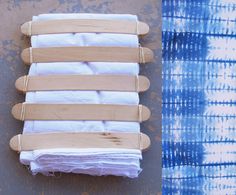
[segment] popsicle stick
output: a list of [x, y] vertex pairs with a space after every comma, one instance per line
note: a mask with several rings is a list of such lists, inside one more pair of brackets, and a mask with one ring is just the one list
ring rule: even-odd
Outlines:
[[15, 105], [12, 109], [12, 114], [16, 119], [24, 121], [25, 120], [93, 120], [124, 121], [137, 121], [141, 122], [147, 120], [150, 116], [150, 110], [146, 107], [142, 105], [123, 105], [101, 104], [38, 104], [24, 103], [20, 103]]
[[61, 47], [39, 48], [28, 48], [23, 50], [21, 54], [22, 60], [27, 64], [35, 63], [52, 62], [77, 62], [75, 61], [84, 62], [82, 61], [91, 62], [131, 62], [144, 63], [151, 62], [153, 58], [153, 53], [150, 49], [143, 47], [131, 48], [133, 47], [96, 47], [84, 46], [82, 47]]
[[122, 91], [141, 92], [145, 91], [150, 87], [150, 83], [147, 77], [143, 76], [139, 76], [117, 75], [48, 75], [46, 76], [23, 76], [17, 79], [15, 85], [18, 90], [23, 92], [38, 91], [66, 90], [94, 90], [115, 91]]
[[114, 33], [127, 34], [144, 35], [148, 33], [149, 31], [149, 26], [145, 23], [139, 21], [135, 22], [136, 21], [114, 20], [89, 19], [63, 19], [61, 20], [36, 21], [31, 21], [24, 23], [21, 27], [21, 32], [26, 35], [31, 36], [31, 35], [48, 34], [71, 33]]
[[100, 132], [102, 133], [94, 132], [76, 132], [72, 133], [49, 133], [27, 134], [19, 134], [13, 137], [10, 141], [10, 146], [12, 150], [20, 152], [23, 151], [29, 151], [43, 149], [68, 148], [75, 148], [79, 149], [86, 148], [114, 148], [146, 150], [150, 145], [150, 140], [148, 136], [142, 133], [110, 133]]

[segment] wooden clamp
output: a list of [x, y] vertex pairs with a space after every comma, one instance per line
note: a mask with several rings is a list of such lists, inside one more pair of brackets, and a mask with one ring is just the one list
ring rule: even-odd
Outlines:
[[71, 133], [40, 133], [34, 134], [19, 134], [11, 138], [10, 142], [10, 146], [12, 150], [20, 152], [23, 151], [29, 151], [41, 149], [69, 148], [76, 148], [80, 149], [85, 148], [109, 148], [132, 149], [145, 150], [149, 148], [150, 144], [150, 138], [146, 134], [140, 133], [110, 133], [100, 132], [102, 133], [94, 132], [73, 132], [75, 133], [69, 132]]
[[101, 104], [42, 104], [24, 103], [20, 103], [13, 106], [12, 110], [12, 114], [16, 119], [24, 121], [25, 120], [93, 120], [124, 121], [137, 121], [141, 122], [149, 119], [150, 115], [150, 110], [146, 107], [142, 105], [123, 105]]
[[81, 46], [79, 47], [60, 47], [38, 48], [28, 48], [23, 50], [21, 54], [22, 61], [27, 64], [35, 63], [54, 62], [77, 62], [75, 61], [84, 62], [129, 62], [144, 63], [151, 62], [154, 56], [153, 52], [149, 48], [141, 47], [134, 48], [130, 47], [113, 47]]
[[92, 90], [115, 91], [122, 91], [141, 92], [145, 91], [150, 87], [150, 83], [147, 77], [143, 76], [138, 76], [116, 75], [59, 75], [37, 76], [29, 76], [25, 75], [17, 79], [15, 85], [18, 90], [23, 92], [36, 91], [41, 91], [64, 90]]
[[149, 31], [149, 26], [145, 23], [138, 21], [111, 20], [93, 19], [62, 19], [60, 20], [37, 21], [31, 21], [24, 23], [21, 27], [21, 32], [26, 35], [30, 36], [32, 35], [47, 34], [70, 33], [116, 33], [127, 34], [144, 35], [148, 33]]

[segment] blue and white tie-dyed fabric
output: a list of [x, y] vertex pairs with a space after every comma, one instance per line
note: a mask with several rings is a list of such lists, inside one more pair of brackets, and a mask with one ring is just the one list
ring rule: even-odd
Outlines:
[[163, 162], [163, 194], [236, 194], [236, 0], [163, 0], [163, 36], [162, 40], [163, 48], [163, 84], [162, 93], [163, 99], [162, 122], [162, 142], [163, 150], [162, 154]]

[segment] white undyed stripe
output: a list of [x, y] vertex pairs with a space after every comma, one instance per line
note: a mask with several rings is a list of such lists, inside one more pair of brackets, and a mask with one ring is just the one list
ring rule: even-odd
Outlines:
[[206, 116], [234, 116], [236, 117], [235, 108], [235, 106], [232, 106], [228, 104], [226, 106], [226, 104], [224, 105], [215, 104], [211, 105], [206, 105], [205, 108], [206, 106], [204, 114]]
[[211, 5], [214, 4], [224, 4], [222, 5], [227, 6], [228, 4], [228, 6], [232, 4], [235, 5], [235, 0], [210, 0], [209, 4]]
[[215, 38], [212, 37], [208, 38], [208, 46], [209, 44], [207, 59], [210, 60], [236, 60], [236, 39], [234, 38]]
[[236, 92], [232, 91], [224, 91], [226, 92], [218, 91], [207, 91], [209, 92], [205, 92], [205, 96], [207, 101], [209, 102], [213, 101], [212, 102], [216, 101], [221, 102], [225, 102], [236, 101]]
[[215, 163], [221, 163], [228, 162], [226, 163], [235, 162], [236, 156], [235, 150], [236, 146], [236, 144], [235, 143], [231, 143], [221, 142], [223, 143], [218, 143], [212, 144], [214, 143], [207, 144], [203, 144], [204, 150], [204, 158], [203, 162], [204, 164]]

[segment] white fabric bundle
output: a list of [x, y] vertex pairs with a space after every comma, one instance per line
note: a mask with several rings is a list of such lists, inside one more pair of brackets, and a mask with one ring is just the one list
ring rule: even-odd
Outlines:
[[[21, 152], [20, 159], [23, 164], [29, 165], [33, 174], [39, 173], [48, 174], [55, 171], [81, 173], [96, 175], [112, 175], [133, 177], [137, 177], [141, 170], [139, 161], [142, 157], [140, 150], [122, 149], [66, 149], [61, 148], [59, 149], [37, 150], [30, 152]], [[139, 105], [139, 99], [138, 93], [132, 92], [91, 91], [90, 91], [42, 91], [38, 92], [28, 92], [26, 95], [26, 102], [31, 103], [67, 103], [118, 104]], [[115, 34], [103, 33], [67, 33], [65, 34], [56, 34], [32, 36], [31, 41], [32, 47], [87, 46], [118, 46], [139, 47], [138, 38], [136, 35]], [[94, 62], [89, 63], [81, 62], [57, 62], [55, 63], [33, 63], [30, 68], [29, 75], [75, 74], [115, 74], [138, 75], [140, 66], [136, 63], [117, 63]], [[23, 133], [58, 132], [94, 131], [101, 132], [105, 131], [116, 132], [140, 132], [140, 126], [138, 122], [93, 121], [25, 121], [24, 126]], [[45, 14], [33, 17], [33, 21], [59, 19], [74, 19], [78, 18], [83, 19], [108, 19], [115, 20], [119, 19], [126, 20], [137, 21], [137, 17], [132, 15], [88, 14]]]

